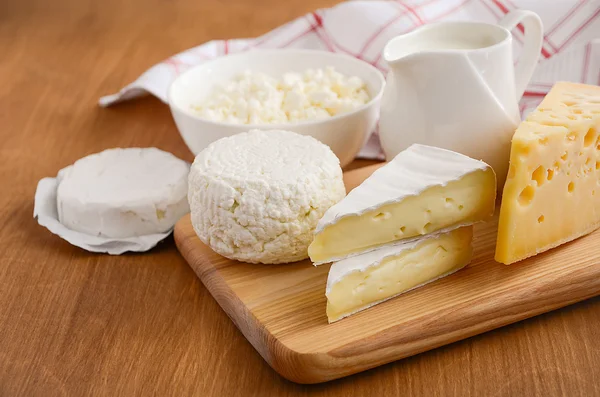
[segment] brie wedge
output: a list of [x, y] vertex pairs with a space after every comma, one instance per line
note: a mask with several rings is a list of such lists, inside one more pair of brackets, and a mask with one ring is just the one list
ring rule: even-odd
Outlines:
[[317, 265], [342, 259], [368, 251], [390, 242], [473, 224], [490, 218], [494, 213], [496, 193], [496, 179], [493, 169], [485, 163], [448, 150], [415, 144], [399, 154], [389, 163], [376, 171], [359, 186], [354, 189], [341, 201], [329, 209], [318, 223], [313, 241], [309, 248], [310, 259]]
[[415, 288], [422, 286], [459, 270], [470, 262], [472, 255], [472, 225], [444, 233], [433, 234], [414, 239], [397, 242], [367, 253], [337, 262], [331, 266], [327, 282], [327, 313], [329, 324]]
[[59, 173], [57, 192], [57, 210], [60, 223], [70, 229], [91, 235], [113, 238], [127, 238], [166, 232], [173, 228], [176, 222], [190, 210], [187, 201], [187, 180], [189, 165], [171, 154], [155, 148], [117, 148], [90, 155], [79, 160]]

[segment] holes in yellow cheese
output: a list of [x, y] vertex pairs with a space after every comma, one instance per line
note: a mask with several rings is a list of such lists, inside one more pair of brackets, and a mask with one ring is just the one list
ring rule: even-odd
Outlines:
[[600, 169], [600, 161], [596, 161], [596, 162], [595, 166], [596, 170]]
[[432, 226], [433, 225], [429, 222], [428, 222], [423, 226], [423, 230], [425, 233], [429, 233]]
[[[445, 202], [447, 207], [454, 206], [456, 205], [456, 201], [452, 198], [445, 198]], [[463, 210], [464, 206], [462, 205], [458, 205], [457, 207], [459, 211], [462, 210]], [[427, 212], [430, 213], [430, 211]]]
[[559, 126], [563, 126], [563, 125], [560, 121], [550, 120], [542, 120], [544, 121], [539, 121], [539, 125], [540, 124], [543, 126], [549, 126], [554, 127]]
[[568, 157], [568, 153], [566, 150], [561, 157], [560, 157], [562, 161], [566, 161]]
[[554, 175], [554, 170], [550, 169], [548, 169], [547, 172], [547, 180], [549, 180], [549, 181], [553, 179]]
[[545, 181], [545, 171], [544, 167], [540, 166], [535, 170], [533, 171], [531, 179], [537, 182], [537, 186], [541, 186]]
[[519, 203], [522, 205], [529, 205], [533, 199], [534, 198], [535, 190], [532, 186], [528, 185], [521, 192], [518, 198]]
[[545, 146], [548, 145], [549, 140], [548, 137], [546, 137], [539, 139], [539, 142], [540, 144]]
[[538, 223], [542, 223], [544, 220], [544, 215], [540, 215], [542, 216], [538, 217]]
[[395, 233], [394, 232], [394, 237], [398, 239], [402, 238], [405, 232], [406, 228], [407, 227], [403, 226]]
[[572, 193], [574, 191], [575, 185], [573, 181], [571, 181], [568, 185], [568, 187], [567, 188], [569, 193]]
[[372, 219], [375, 221], [381, 221], [387, 219], [391, 217], [391, 214], [388, 212], [380, 212], [374, 216], [373, 217]]
[[594, 128], [590, 128], [587, 132], [584, 138], [584, 146], [588, 147], [590, 146], [595, 142], [596, 138], [596, 132]]
[[570, 143], [571, 143], [577, 140], [577, 134], [574, 132], [569, 132], [566, 137], [569, 142]]

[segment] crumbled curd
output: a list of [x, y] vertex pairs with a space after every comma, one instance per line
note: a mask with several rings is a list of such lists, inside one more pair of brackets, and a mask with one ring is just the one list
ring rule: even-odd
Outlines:
[[348, 77], [336, 71], [334, 67], [329, 66], [324, 69], [308, 69], [302, 73], [288, 72], [278, 79], [259, 72], [246, 71], [230, 81], [223, 84], [216, 84], [204, 102], [196, 105], [191, 108], [202, 117], [212, 121], [225, 122], [236, 124], [275, 124], [324, 119], [353, 110], [367, 103], [370, 99], [365, 83], [357, 76]]

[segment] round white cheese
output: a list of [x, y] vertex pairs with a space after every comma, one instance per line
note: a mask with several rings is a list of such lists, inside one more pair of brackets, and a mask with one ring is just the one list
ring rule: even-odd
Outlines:
[[197, 156], [190, 171], [188, 200], [190, 204], [192, 224], [200, 239], [218, 253], [228, 258], [253, 263], [283, 263], [307, 259], [307, 249], [318, 221], [327, 209], [342, 199], [346, 195], [339, 161], [330, 148], [313, 138], [286, 131], [263, 131], [256, 130], [221, 139], [211, 144]]
[[58, 177], [57, 200], [57, 209], [59, 220], [65, 227], [87, 234], [115, 238], [123, 238], [162, 233], [172, 229], [177, 220], [190, 211], [187, 201], [187, 178], [189, 171], [188, 164], [169, 153], [153, 148], [115, 148], [84, 157], [62, 171]]

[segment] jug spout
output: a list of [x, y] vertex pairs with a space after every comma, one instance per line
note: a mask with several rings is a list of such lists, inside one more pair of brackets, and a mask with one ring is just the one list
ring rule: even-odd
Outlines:
[[439, 24], [431, 24], [423, 26], [412, 31], [396, 37], [390, 40], [385, 46], [382, 54], [384, 59], [392, 69], [404, 61], [427, 54], [436, 54], [444, 52], [451, 49], [465, 49], [471, 47], [466, 43], [456, 36], [454, 40], [447, 36], [448, 32], [442, 28], [443, 26]]
[[473, 22], [454, 22], [452, 23], [435, 23], [422, 26], [410, 32], [391, 39], [384, 48], [383, 57], [390, 66], [395, 64], [412, 55], [431, 54], [467, 53], [476, 50], [485, 50], [505, 41], [510, 33], [505, 29], [498, 26]]
[[415, 45], [415, 41], [412, 36], [416, 35], [416, 32], [412, 32], [407, 34], [395, 37], [386, 44], [383, 50], [383, 58], [390, 68], [392, 70], [400, 65], [405, 58], [409, 55], [418, 53], [420, 51], [418, 46]]

